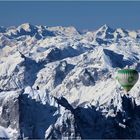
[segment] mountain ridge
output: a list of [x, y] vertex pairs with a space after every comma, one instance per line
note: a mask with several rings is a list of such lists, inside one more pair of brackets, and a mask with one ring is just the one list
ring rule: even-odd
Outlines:
[[39, 26], [35, 26], [27, 23], [16, 27], [6, 28], [5, 31], [0, 33], [0, 119], [0, 138], [2, 133], [8, 134], [3, 136], [17, 139], [18, 138], [30, 138], [63, 139], [67, 138], [72, 139], [84, 139], [93, 138], [97, 139], [108, 138], [140, 138], [139, 119], [140, 91], [139, 93], [140, 79], [127, 96], [124, 91], [115, 78], [118, 70], [126, 67], [135, 69], [140, 73], [140, 52], [140, 35], [138, 31], [132, 31], [121, 29], [113, 29], [105, 25], [95, 31], [88, 31], [82, 34], [73, 27], [65, 27], [59, 26], [55, 27]]

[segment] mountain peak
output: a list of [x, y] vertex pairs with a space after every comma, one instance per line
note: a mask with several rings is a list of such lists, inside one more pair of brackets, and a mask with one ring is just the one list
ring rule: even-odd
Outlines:
[[111, 28], [105, 24], [106, 25], [101, 26], [96, 32], [96, 37], [101, 38], [111, 38], [109, 39], [113, 38], [112, 34], [113, 34], [115, 30]]
[[117, 30], [116, 31], [120, 33], [124, 33], [127, 34], [128, 33], [125, 29], [121, 28], [117, 28]]
[[0, 26], [0, 33], [2, 33], [6, 32], [6, 28], [2, 26]]
[[104, 25], [100, 27], [97, 31], [112, 32], [115, 32], [113, 31], [115, 30], [106, 24], [104, 24]]
[[19, 26], [18, 27], [19, 30], [22, 29], [28, 32], [30, 32], [32, 28], [36, 27], [34, 26], [29, 23], [24, 23]]
[[106, 24], [103, 25], [99, 28], [106, 29], [110, 27]]

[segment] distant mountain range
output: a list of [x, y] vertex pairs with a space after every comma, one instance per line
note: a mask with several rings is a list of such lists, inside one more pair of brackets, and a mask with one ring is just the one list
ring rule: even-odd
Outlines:
[[140, 79], [131, 90], [129, 95], [126, 95], [124, 91], [116, 80], [116, 74], [117, 70], [128, 67], [134, 68], [140, 73], [140, 30], [132, 31], [120, 28], [114, 29], [106, 25], [104, 25], [96, 31], [79, 31], [73, 27], [57, 27], [37, 26], [26, 23], [16, 27], [0, 27], [0, 127], [0, 138], [11, 138], [15, 139], [20, 138], [30, 138], [35, 139], [39, 138], [44, 139], [95, 139], [110, 138], [114, 139], [129, 138], [135, 139], [140, 137], [140, 87]]

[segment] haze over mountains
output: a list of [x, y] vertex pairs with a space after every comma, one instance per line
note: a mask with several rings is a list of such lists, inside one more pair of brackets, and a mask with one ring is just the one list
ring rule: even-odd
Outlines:
[[113, 29], [105, 25], [95, 31], [90, 31], [82, 32], [73, 27], [57, 27], [37, 26], [26, 23], [16, 27], [0, 27], [0, 110], [0, 137], [21, 138], [30, 138], [63, 139], [67, 138], [71, 139], [106, 138], [140, 138], [140, 112], [139, 114], [140, 106], [140, 81], [138, 81], [134, 88], [130, 91], [130, 95], [125, 95], [124, 91], [115, 79], [117, 70], [126, 67], [135, 68], [139, 73], [140, 69], [140, 30], [134, 31], [119, 28], [117, 29]]

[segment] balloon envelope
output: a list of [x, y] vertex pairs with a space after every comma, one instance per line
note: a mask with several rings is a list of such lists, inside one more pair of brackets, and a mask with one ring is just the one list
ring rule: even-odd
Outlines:
[[118, 70], [117, 77], [118, 81], [122, 87], [126, 90], [126, 92], [130, 91], [131, 89], [136, 83], [138, 81], [139, 75], [137, 71], [133, 69], [121, 69], [123, 70]]

